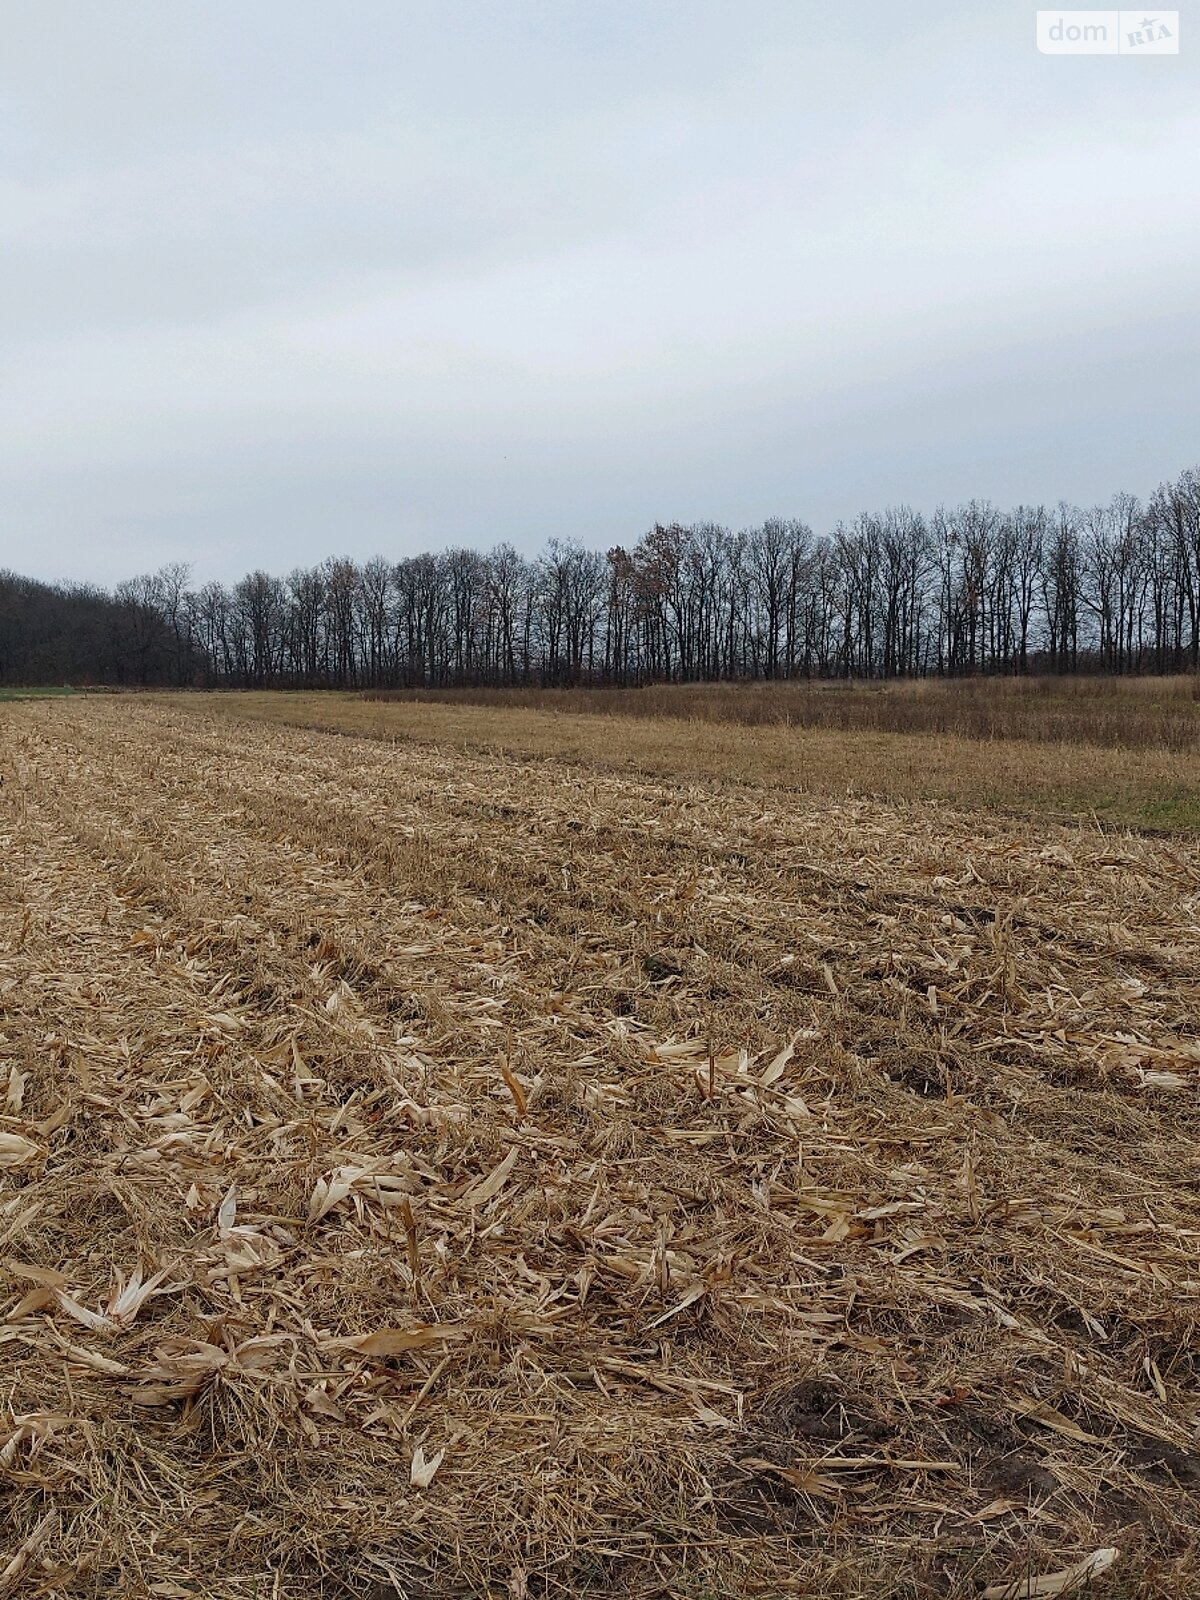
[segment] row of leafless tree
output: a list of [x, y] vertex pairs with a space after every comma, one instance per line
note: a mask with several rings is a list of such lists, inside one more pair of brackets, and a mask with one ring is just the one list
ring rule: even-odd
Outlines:
[[257, 570], [232, 586], [190, 587], [188, 569], [178, 565], [105, 591], [41, 585], [0, 574], [0, 681], [96, 681], [141, 684], [348, 687], [718, 680], [727, 678], [862, 677], [1046, 670], [1172, 671], [1200, 665], [1200, 470], [1161, 487], [1146, 504], [1124, 493], [1101, 507], [1020, 507], [1006, 512], [980, 500], [926, 517], [903, 507], [863, 516], [820, 537], [801, 521], [775, 519], [736, 533], [714, 523], [656, 525], [634, 545], [600, 554], [573, 542], [555, 540], [534, 560], [503, 544], [485, 555], [463, 547], [394, 561], [334, 559], [280, 578]]

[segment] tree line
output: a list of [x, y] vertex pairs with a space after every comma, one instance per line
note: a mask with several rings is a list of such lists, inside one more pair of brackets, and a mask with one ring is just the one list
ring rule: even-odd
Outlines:
[[1125, 493], [1100, 506], [1021, 506], [1006, 511], [978, 499], [925, 516], [904, 506], [865, 514], [820, 536], [803, 521], [773, 518], [737, 533], [716, 523], [658, 524], [632, 545], [598, 553], [575, 541], [551, 539], [541, 555], [528, 559], [506, 543], [485, 554], [465, 547], [393, 560], [333, 558], [281, 577], [256, 570], [232, 585], [191, 585], [189, 568], [178, 563], [107, 589], [47, 584], [0, 572], [0, 683], [343, 688], [612, 684], [749, 678], [864, 677], [1079, 671], [1162, 672], [1200, 668], [1200, 469], [1190, 469], [1143, 502]]

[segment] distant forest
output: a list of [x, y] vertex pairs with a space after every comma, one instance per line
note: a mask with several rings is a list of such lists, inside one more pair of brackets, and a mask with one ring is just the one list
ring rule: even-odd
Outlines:
[[1125, 493], [1096, 508], [1024, 506], [1006, 512], [980, 500], [925, 516], [903, 507], [864, 515], [821, 536], [799, 520], [774, 519], [738, 532], [713, 523], [656, 525], [633, 546], [596, 553], [573, 541], [551, 540], [542, 555], [527, 559], [505, 543], [485, 554], [464, 547], [394, 560], [333, 558], [281, 578], [256, 570], [235, 584], [192, 587], [189, 568], [177, 564], [107, 589], [42, 583], [0, 572], [0, 684], [390, 688], [467, 685], [571, 685], [816, 677], [834, 678], [1075, 671], [1164, 672], [1200, 667], [1200, 471], [1193, 468], [1143, 502]]

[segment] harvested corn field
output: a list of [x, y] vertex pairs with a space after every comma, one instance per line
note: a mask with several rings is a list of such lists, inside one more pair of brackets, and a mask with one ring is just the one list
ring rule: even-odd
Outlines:
[[206, 1596], [855, 1596], [1050, 1595], [1089, 1581], [1112, 1596], [1200, 1594], [1200, 1350], [1200, 1115], [1200, 846], [920, 805], [832, 799], [249, 723], [191, 705], [114, 700], [11, 703], [0, 710], [0, 1337], [0, 1594]]

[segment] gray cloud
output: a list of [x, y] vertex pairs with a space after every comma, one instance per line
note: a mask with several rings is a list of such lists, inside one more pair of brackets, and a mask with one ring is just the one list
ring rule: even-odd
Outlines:
[[780, 510], [820, 526], [881, 500], [1100, 498], [1119, 486], [1143, 491], [1196, 457], [1196, 208], [1200, 125], [1193, 54], [1143, 61], [1038, 56], [1030, 9], [866, 4], [838, 14], [809, 4], [438, 4], [173, 7], [123, 0], [110, 8], [51, 3], [16, 18], [0, 69], [0, 424], [0, 566], [105, 580], [182, 558], [203, 578], [350, 554], [577, 534], [595, 543], [634, 539], [653, 518], [713, 516], [738, 524]]

